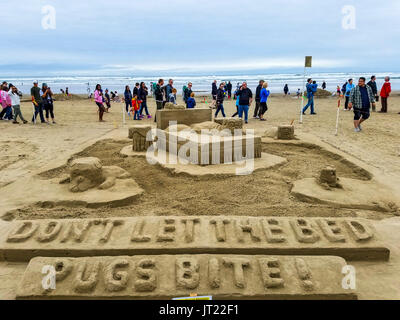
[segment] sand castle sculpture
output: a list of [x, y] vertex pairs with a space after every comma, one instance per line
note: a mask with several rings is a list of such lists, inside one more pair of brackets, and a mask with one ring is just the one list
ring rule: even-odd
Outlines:
[[115, 186], [117, 179], [126, 179], [130, 178], [130, 174], [122, 168], [115, 166], [105, 166], [103, 167], [99, 159], [94, 157], [90, 157], [86, 158], [80, 158], [72, 161], [69, 168], [69, 176], [61, 179], [60, 184], [70, 183], [69, 190], [75, 193], [80, 192], [84, 192], [90, 189], [95, 188], [102, 190], [110, 189], [111, 187]]
[[343, 188], [343, 186], [338, 182], [339, 180], [336, 173], [336, 168], [332, 166], [329, 166], [321, 170], [320, 175], [318, 179], [319, 184], [323, 187], [328, 190], [332, 190], [332, 188]]

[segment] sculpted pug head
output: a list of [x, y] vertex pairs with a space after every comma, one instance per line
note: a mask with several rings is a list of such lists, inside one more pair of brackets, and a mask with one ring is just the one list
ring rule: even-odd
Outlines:
[[71, 163], [70, 168], [70, 188], [69, 188], [71, 192], [83, 192], [89, 189], [97, 186], [103, 182], [104, 180], [102, 173], [102, 166], [99, 159], [91, 157], [89, 158], [84, 158], [76, 159]]

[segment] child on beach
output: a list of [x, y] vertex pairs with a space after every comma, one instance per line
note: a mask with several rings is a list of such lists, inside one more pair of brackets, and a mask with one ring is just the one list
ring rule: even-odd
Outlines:
[[134, 120], [143, 120], [140, 117], [140, 105], [141, 101], [139, 100], [138, 99], [137, 95], [135, 94], [132, 99], [132, 106], [131, 111], [134, 115]]
[[176, 98], [177, 90], [174, 88], [173, 88], [171, 93], [170, 93], [168, 98], [168, 102], [170, 102], [176, 105], [177, 104], [176, 102]]
[[190, 96], [187, 100], [187, 108], [195, 108], [196, 104], [196, 102], [194, 98], [195, 97], [195, 93], [193, 91], [190, 95]]

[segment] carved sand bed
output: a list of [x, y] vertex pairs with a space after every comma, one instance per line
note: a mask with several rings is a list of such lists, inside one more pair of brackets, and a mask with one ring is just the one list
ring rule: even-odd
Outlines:
[[[17, 299], [77, 299], [81, 298], [102, 299], [169, 299], [181, 296], [187, 296], [194, 291], [199, 295], [212, 295], [214, 299], [330, 299], [356, 299], [357, 295], [351, 290], [344, 290], [341, 285], [343, 276], [341, 272], [346, 263], [341, 257], [307, 257], [220, 255], [186, 255], [178, 256], [160, 255], [158, 256], [133, 256], [82, 258], [36, 258], [31, 261], [17, 290]], [[45, 290], [42, 286], [42, 267], [52, 265], [57, 272], [55, 290]]]
[[[323, 150], [313, 145], [290, 145], [275, 143], [262, 145], [263, 152], [284, 157], [289, 161], [285, 164], [271, 169], [258, 171], [251, 175], [245, 176], [220, 177], [216, 176], [192, 177], [185, 175], [174, 175], [168, 170], [156, 165], [151, 165], [142, 157], [133, 157], [125, 158], [120, 155], [121, 148], [133, 146], [125, 141], [104, 140], [97, 143], [72, 158], [76, 159], [83, 157], [98, 157], [104, 166], [117, 166], [127, 171], [145, 193], [131, 203], [121, 208], [100, 208], [95, 210], [80, 207], [72, 210], [62, 205], [44, 203], [40, 206], [29, 206], [9, 213], [9, 218], [26, 219], [49, 218], [100, 217], [105, 218], [113, 216], [118, 217], [154, 215], [218, 215], [222, 214], [255, 216], [260, 215], [285, 216], [326, 216], [359, 216], [377, 219], [383, 218], [382, 213], [371, 210], [338, 208], [328, 204], [322, 204], [315, 201], [311, 203], [302, 202], [294, 196], [290, 192], [295, 181], [307, 178], [318, 177], [320, 170], [329, 165], [335, 166], [339, 177], [355, 179], [366, 182], [372, 177], [368, 172], [337, 155]], [[47, 173], [41, 176], [51, 179], [59, 179], [66, 172], [64, 167]]]

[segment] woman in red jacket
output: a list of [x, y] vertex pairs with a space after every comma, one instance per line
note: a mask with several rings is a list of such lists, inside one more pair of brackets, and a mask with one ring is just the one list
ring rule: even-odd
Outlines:
[[385, 77], [385, 82], [382, 87], [380, 94], [381, 98], [381, 103], [382, 107], [380, 112], [383, 113], [387, 113], [387, 100], [391, 92], [391, 90], [390, 77], [386, 76], [388, 77]]

